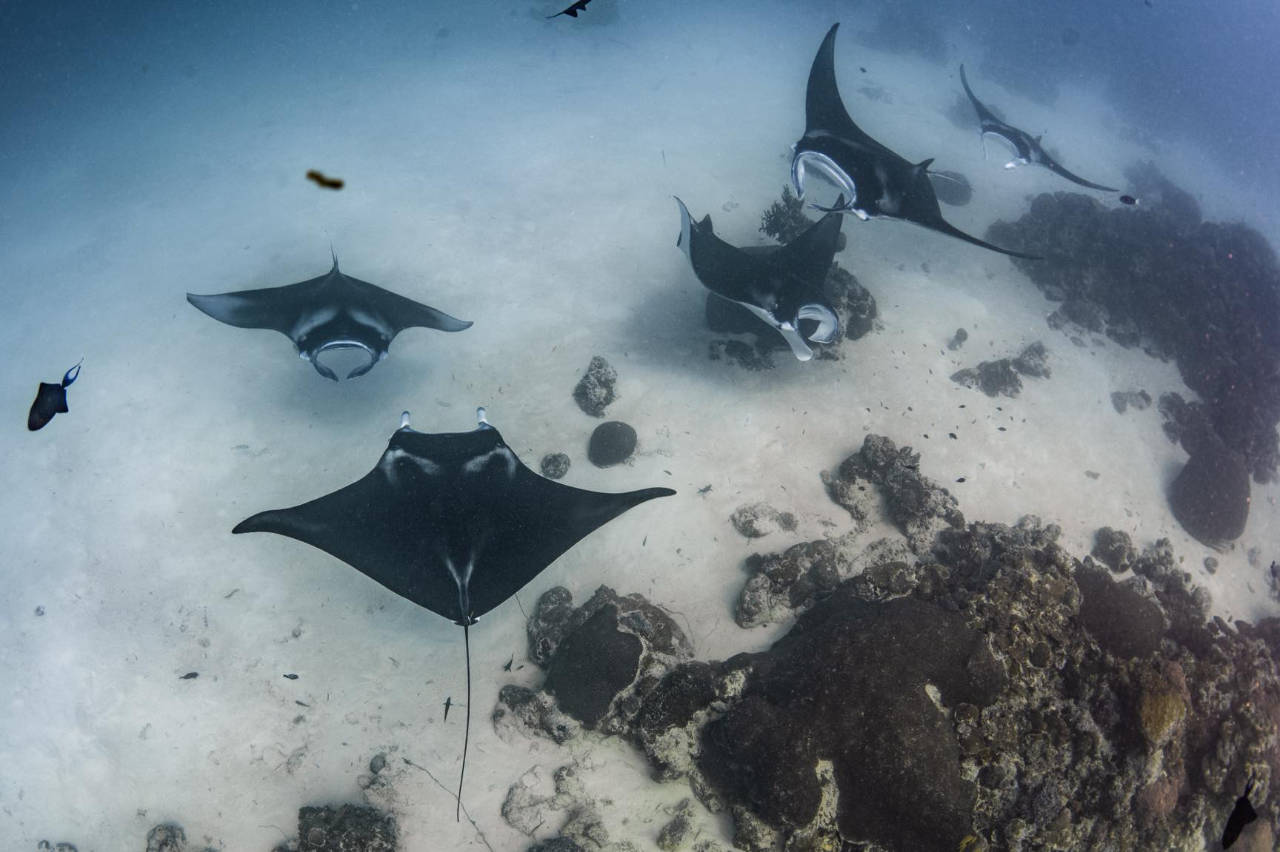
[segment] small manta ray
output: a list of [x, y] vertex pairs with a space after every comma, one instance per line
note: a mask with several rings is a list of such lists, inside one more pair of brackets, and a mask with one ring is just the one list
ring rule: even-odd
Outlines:
[[963, 64], [960, 68], [961, 81], [965, 91], [976, 111], [980, 121], [980, 132], [985, 158], [987, 137], [992, 136], [1007, 145], [1014, 158], [1005, 164], [1006, 170], [1025, 165], [1039, 165], [1078, 185], [1107, 192], [1118, 192], [1117, 189], [1088, 181], [1067, 170], [1052, 158], [1042, 147], [1040, 135], [1034, 137], [1022, 130], [1002, 121], [977, 99], [970, 88]]
[[[741, 305], [781, 334], [799, 360], [808, 362], [814, 355], [806, 340], [827, 344], [839, 339], [839, 320], [824, 293], [824, 282], [834, 257], [842, 220], [839, 212], [829, 212], [788, 245], [736, 248], [714, 234], [710, 215], [695, 223], [685, 204], [677, 197], [681, 215], [681, 231], [677, 244], [689, 257], [696, 276], [705, 287], [718, 296]], [[810, 328], [806, 335], [802, 329], [802, 321]]]
[[331, 554], [401, 596], [464, 627], [467, 679], [467, 719], [458, 794], [458, 819], [468, 743], [471, 700], [469, 626], [510, 597], [585, 536], [637, 504], [677, 493], [669, 488], [651, 488], [623, 493], [602, 493], [575, 488], [539, 476], [521, 462], [479, 408], [477, 428], [469, 432], [432, 434], [411, 429], [407, 411], [374, 469], [359, 480], [333, 493], [292, 508], [260, 512], [236, 525], [232, 533], [271, 532], [294, 538]]
[[198, 309], [217, 320], [236, 327], [272, 329], [283, 333], [293, 341], [302, 359], [311, 363], [323, 377], [339, 381], [333, 371], [319, 361], [319, 356], [328, 350], [350, 348], [364, 350], [370, 362], [351, 371], [347, 379], [364, 375], [387, 356], [389, 345], [398, 333], [412, 326], [455, 332], [469, 328], [473, 322], [460, 320], [443, 312], [340, 272], [335, 253], [329, 274], [291, 285], [211, 295], [187, 294], [187, 300]]
[[806, 92], [806, 131], [794, 147], [792, 178], [798, 197], [803, 198], [806, 169], [810, 168], [837, 186], [848, 200], [833, 208], [813, 207], [829, 212], [852, 213], [861, 219], [878, 218], [901, 219], [1000, 253], [1026, 259], [1039, 258], [995, 246], [959, 230], [944, 220], [928, 172], [932, 159], [913, 164], [869, 136], [854, 123], [844, 105], [837, 87], [834, 65], [834, 42], [839, 23], [832, 25], [823, 41], [812, 65]]
[[78, 377], [83, 359], [66, 372], [60, 384], [40, 382], [36, 396], [29, 410], [27, 426], [30, 431], [40, 430], [51, 421], [56, 414], [69, 412], [66, 397], [66, 390]]
[[547, 16], [548, 21], [549, 20], [559, 16], [566, 15], [572, 18], [576, 18], [580, 12], [585, 11], [586, 7], [592, 0], [578, 0], [563, 10], [553, 15]]
[[1247, 784], [1242, 796], [1238, 798], [1225, 826], [1221, 842], [1224, 850], [1230, 848], [1236, 841], [1246, 825], [1257, 819], [1257, 814], [1249, 800], [1249, 796], [1254, 785], [1252, 778]]

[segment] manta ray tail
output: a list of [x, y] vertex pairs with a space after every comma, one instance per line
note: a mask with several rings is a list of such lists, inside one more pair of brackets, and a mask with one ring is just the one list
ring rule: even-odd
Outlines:
[[464, 731], [464, 742], [457, 797], [457, 805], [455, 813], [455, 819], [460, 822], [461, 800], [469, 740], [469, 731], [471, 711], [471, 672], [469, 648], [469, 625], [464, 622], [464, 645], [466, 657], [466, 715]]
[[1041, 256], [1027, 254], [999, 247], [964, 232], [943, 220], [939, 219], [938, 221], [929, 223], [927, 227], [970, 243], [1005, 255], [1030, 260], [1043, 260]]
[[1118, 189], [1095, 183], [1084, 179], [1066, 169], [1054, 161], [1051, 161], [1045, 164], [1047, 168], [1062, 177], [1076, 184], [1097, 190], [1108, 192], [1118, 192]]

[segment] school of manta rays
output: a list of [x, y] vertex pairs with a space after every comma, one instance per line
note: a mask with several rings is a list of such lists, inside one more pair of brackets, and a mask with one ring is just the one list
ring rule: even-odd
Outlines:
[[[523, 464], [479, 408], [477, 428], [467, 432], [425, 433], [411, 428], [407, 411], [372, 470], [353, 484], [290, 508], [262, 511], [236, 524], [232, 533], [269, 532], [293, 538], [327, 552], [401, 596], [462, 626], [467, 664], [467, 720], [457, 798], [461, 810], [470, 717], [469, 626], [510, 597], [588, 534], [641, 503], [676, 493], [669, 488], [649, 488], [623, 493], [602, 493], [576, 488], [542, 477]], [[913, 164], [861, 130], [849, 115], [837, 89], [834, 54], [838, 23], [826, 33], [811, 67], [805, 97], [805, 130], [795, 146], [790, 175], [798, 197], [804, 200], [807, 177], [815, 175], [840, 193], [834, 205], [808, 204], [825, 215], [790, 243], [768, 252], [742, 250], [716, 237], [709, 216], [696, 221], [683, 201], [676, 199], [681, 225], [677, 244], [688, 256], [695, 276], [708, 290], [745, 308], [780, 334], [800, 361], [814, 357], [809, 343], [832, 343], [840, 334], [839, 319], [822, 286], [835, 254], [843, 217], [900, 219], [1008, 256], [1038, 259], [967, 235], [943, 219], [931, 179], [930, 160]], [[287, 286], [186, 297], [194, 307], [222, 323], [242, 328], [273, 329], [291, 338], [301, 358], [327, 379], [339, 378], [320, 358], [332, 349], [357, 349], [369, 359], [346, 377], [362, 376], [384, 359], [396, 334], [413, 326], [460, 333], [472, 323], [341, 272], [336, 254], [328, 274]], [[1044, 151], [1037, 138], [1001, 120], [975, 96], [961, 66], [962, 85], [977, 114], [982, 139], [1002, 141], [1014, 154], [1005, 168], [1037, 164], [1078, 185], [1105, 192], [1118, 191], [1077, 177]], [[67, 390], [81, 372], [78, 363], [57, 383], [41, 383], [27, 420], [30, 431], [39, 430], [68, 409]], [[306, 176], [325, 189], [341, 189], [343, 182], [313, 171]], [[558, 14], [576, 18], [590, 0], [583, 1]]]

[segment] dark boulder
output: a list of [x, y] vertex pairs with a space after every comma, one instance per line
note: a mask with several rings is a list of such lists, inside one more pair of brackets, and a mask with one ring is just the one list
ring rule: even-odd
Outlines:
[[1006, 679], [981, 635], [965, 626], [963, 617], [911, 597], [876, 604], [858, 599], [848, 583], [800, 618], [795, 628], [767, 653], [753, 656], [754, 667], [742, 697], [724, 716], [705, 726], [698, 766], [708, 781], [730, 800], [747, 802], [756, 815], [779, 828], [804, 826], [814, 819], [821, 799], [821, 784], [814, 767], [818, 760], [831, 761], [840, 796], [836, 824], [844, 838], [876, 842], [888, 848], [954, 851], [969, 832], [977, 787], [961, 775], [961, 755], [953, 725], [931, 695], [948, 708], [964, 703], [982, 707], [992, 704]]
[[1168, 497], [1172, 513], [1186, 531], [1203, 544], [1219, 550], [1243, 533], [1247, 521], [1250, 503], [1249, 472], [1239, 455], [1230, 451], [1211, 441], [1206, 441], [1191, 456], [1169, 488]]
[[580, 627], [561, 642], [549, 666], [545, 689], [556, 698], [561, 709], [588, 727], [594, 727], [607, 712], [615, 696], [633, 682], [637, 671], [642, 647], [640, 638], [618, 630], [618, 609], [610, 604], [600, 608]]
[[1076, 570], [1075, 579], [1081, 593], [1080, 621], [1103, 649], [1122, 659], [1144, 658], [1159, 650], [1161, 638], [1167, 626], [1161, 607], [1154, 598], [1143, 594], [1132, 580], [1117, 584], [1102, 569], [1082, 566]]
[[591, 435], [588, 446], [588, 459], [595, 465], [602, 468], [612, 466], [623, 462], [630, 458], [634, 452], [637, 444], [637, 436], [635, 430], [629, 425], [620, 421], [609, 421], [598, 426]]

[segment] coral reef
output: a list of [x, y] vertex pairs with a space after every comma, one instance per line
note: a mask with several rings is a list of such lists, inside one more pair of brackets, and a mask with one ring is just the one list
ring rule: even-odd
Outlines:
[[602, 356], [596, 355], [591, 360], [585, 373], [573, 390], [573, 397], [583, 411], [592, 417], [603, 418], [606, 408], [617, 398], [616, 385], [618, 376], [615, 370]]
[[952, 380], [966, 387], [979, 389], [988, 396], [1003, 395], [1016, 398], [1022, 387], [1020, 375], [1043, 378], [1050, 377], [1050, 370], [1047, 364], [1047, 351], [1042, 342], [1037, 341], [1027, 346], [1017, 357], [981, 362], [976, 367], [963, 369], [950, 376]]
[[1280, 464], [1280, 444], [1275, 427], [1280, 420], [1280, 270], [1274, 252], [1261, 235], [1243, 224], [1203, 222], [1196, 202], [1147, 164], [1129, 171], [1128, 177], [1143, 200], [1142, 206], [1108, 209], [1086, 195], [1062, 192], [1037, 196], [1027, 214], [1014, 223], [998, 222], [988, 230], [987, 240], [1022, 246], [1028, 252], [1046, 257], [1043, 261], [1014, 260], [1049, 299], [1064, 303], [1059, 311], [1080, 325], [1105, 332], [1124, 346], [1142, 345], [1152, 355], [1175, 358], [1184, 381], [1201, 397], [1206, 423], [1229, 450], [1239, 453], [1258, 482], [1272, 481]]
[[1241, 458], [1215, 440], [1208, 439], [1193, 450], [1187, 462], [1169, 487], [1168, 500], [1174, 516], [1188, 533], [1206, 546], [1220, 550], [1244, 532], [1250, 505], [1250, 483], [1249, 472]]
[[1150, 406], [1153, 398], [1144, 390], [1122, 392], [1118, 391], [1111, 394], [1111, 402], [1117, 413], [1123, 414], [1129, 408], [1136, 410], [1144, 410]]
[[[541, 599], [530, 625], [531, 657], [549, 669], [590, 649], [605, 671], [634, 671], [629, 684], [609, 681], [610, 700], [595, 729], [625, 737], [644, 752], [659, 780], [686, 779], [703, 807], [732, 816], [735, 846], [756, 850], [846, 848], [1078, 850], [1199, 848], [1221, 825], [1248, 777], [1256, 780], [1257, 843], [1272, 837], [1280, 814], [1273, 788], [1280, 771], [1280, 620], [1207, 624], [1208, 596], [1191, 584], [1166, 540], [1137, 551], [1122, 532], [1100, 530], [1094, 548], [1108, 567], [1069, 555], [1057, 542], [1062, 531], [1031, 516], [1014, 525], [964, 522], [948, 493], [919, 476], [917, 454], [875, 434], [827, 480], [832, 498], [870, 517], [882, 506], [907, 537], [858, 549], [858, 530], [749, 560], [759, 614], [795, 623], [769, 650], [712, 662], [696, 661], [671, 619], [638, 596], [620, 597], [604, 587], [579, 610], [562, 589]], [[610, 662], [620, 644], [610, 631], [631, 636], [623, 667]], [[1117, 584], [1107, 569], [1132, 568], [1133, 577]]]
[[542, 475], [550, 479], [559, 479], [566, 475], [570, 467], [571, 463], [569, 456], [563, 453], [545, 454], [540, 462], [540, 468]]
[[795, 530], [797, 523], [795, 516], [789, 512], [782, 512], [767, 503], [758, 502], [738, 507], [730, 517], [730, 522], [741, 535], [748, 538], [756, 538], [765, 536], [777, 530], [791, 531]]
[[867, 435], [860, 451], [846, 458], [833, 473], [824, 473], [822, 478], [833, 501], [847, 509], [856, 521], [865, 520], [867, 509], [864, 501], [860, 499], [868, 485], [876, 486], [885, 499], [889, 517], [907, 539], [912, 551], [921, 556], [929, 552], [936, 534], [943, 528], [963, 528], [964, 519], [953, 496], [946, 489], [919, 474], [919, 455], [908, 446], [899, 448], [887, 436]]
[[585, 791], [574, 764], [560, 766], [550, 776], [540, 767], [535, 767], [527, 772], [510, 787], [501, 809], [504, 820], [515, 829], [531, 837], [540, 829], [563, 814], [562, 823], [555, 837], [531, 845], [528, 852], [634, 852], [634, 847], [626, 843], [611, 843], [596, 803]]
[[1104, 526], [1095, 533], [1095, 541], [1091, 555], [1099, 559], [1113, 571], [1117, 573], [1122, 573], [1130, 569], [1138, 556], [1127, 533]]
[[395, 817], [371, 807], [346, 804], [336, 808], [327, 806], [321, 807], [305, 806], [298, 810], [298, 834], [295, 841], [276, 847], [275, 852], [394, 852], [397, 848], [397, 827]]

